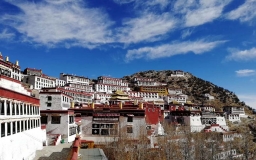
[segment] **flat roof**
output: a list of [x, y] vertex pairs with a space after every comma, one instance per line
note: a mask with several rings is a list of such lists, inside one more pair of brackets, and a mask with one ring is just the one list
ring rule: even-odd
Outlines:
[[108, 159], [104, 153], [104, 151], [103, 150], [99, 148], [89, 149], [85, 149], [81, 148], [79, 151], [80, 157], [81, 159], [92, 160], [108, 160]]

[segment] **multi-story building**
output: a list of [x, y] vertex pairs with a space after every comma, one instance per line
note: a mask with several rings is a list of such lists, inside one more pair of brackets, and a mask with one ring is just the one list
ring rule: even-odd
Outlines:
[[55, 83], [56, 88], [57, 87], [61, 87], [66, 85], [66, 81], [59, 79], [56, 78]]
[[135, 85], [136, 86], [156, 86], [156, 83], [153, 79], [149, 78], [134, 77], [133, 82]]
[[187, 95], [183, 94], [177, 94], [179, 95], [174, 94], [170, 94], [164, 97], [164, 99], [166, 104], [170, 104], [171, 103], [176, 102], [180, 104], [185, 104], [187, 101]]
[[167, 87], [165, 86], [140, 86], [134, 89], [137, 91], [142, 92], [154, 92], [159, 94], [159, 96], [167, 95], [168, 93]]
[[81, 136], [86, 138], [88, 140], [92, 140], [96, 143], [102, 143], [117, 140], [120, 135], [124, 136], [129, 139], [138, 139], [142, 135], [147, 135], [147, 131], [153, 132], [157, 125], [162, 119], [162, 114], [160, 108], [153, 105], [142, 104], [142, 103], [136, 105], [123, 103], [120, 102], [119, 104], [111, 105], [104, 105], [96, 104], [92, 103], [89, 107], [83, 108], [75, 108], [70, 110], [74, 110], [75, 114], [80, 116], [75, 118], [80, 119], [82, 124], [81, 128], [82, 132]]
[[176, 70], [172, 73], [174, 74], [171, 74], [171, 77], [184, 77], [185, 75], [186, 74], [182, 71], [180, 70]]
[[46, 88], [50, 87], [48, 88], [55, 87], [56, 85], [56, 80], [52, 78], [50, 78], [47, 76], [43, 76], [31, 75], [27, 75], [29, 76], [24, 76], [23, 81], [25, 83], [32, 85], [32, 88], [38, 90], [43, 89], [41, 88]]
[[41, 90], [39, 89], [49, 87], [64, 86], [66, 83], [66, 81], [52, 77], [46, 75], [42, 73], [42, 70], [29, 68], [27, 68], [23, 71], [23, 75], [22, 82], [32, 85], [32, 88], [37, 90]]
[[94, 94], [92, 93], [91, 93], [80, 91], [74, 88], [66, 87], [53, 87], [51, 88], [42, 88], [42, 91], [45, 92], [61, 92], [73, 98], [73, 101], [77, 104], [85, 104], [92, 103], [94, 98]]
[[223, 109], [224, 113], [225, 111], [227, 115], [232, 114], [239, 114], [239, 117], [246, 117], [244, 109], [244, 107], [240, 106], [224, 106]]
[[182, 89], [178, 88], [168, 88], [168, 94], [175, 95], [183, 94], [182, 93]]
[[141, 98], [144, 102], [153, 101], [157, 101], [162, 100], [159, 96], [159, 94], [155, 92], [140, 92], [128, 91], [130, 92], [126, 92], [129, 96], [130, 99], [134, 99], [136, 100], [137, 98]]
[[61, 92], [49, 92], [45, 91], [47, 92], [41, 92], [39, 93], [40, 105], [41, 110], [68, 110], [70, 107], [71, 102], [73, 102], [73, 97], [72, 97]]
[[109, 104], [109, 100], [110, 100], [112, 94], [101, 92], [96, 92], [94, 95], [94, 102], [97, 103], [105, 104]]
[[39, 77], [43, 75], [41, 68], [39, 71], [39, 69], [31, 68], [27, 68], [23, 71], [23, 75], [24, 74], [29, 76], [30, 75], [40, 76]]
[[5, 62], [2, 55], [0, 51], [0, 74], [14, 79], [20, 81], [21, 79], [21, 73], [19, 63], [17, 60], [15, 64], [9, 61], [9, 57], [7, 56], [5, 60]]
[[118, 78], [114, 78], [101, 76], [99, 77], [98, 78], [97, 84], [94, 85], [94, 89], [96, 92], [100, 92], [113, 93], [111, 92], [119, 90], [124, 91], [128, 91], [130, 90], [128, 86], [128, 83], [127, 82], [123, 82], [123, 80]]
[[74, 111], [68, 110], [41, 110], [41, 121], [42, 125], [46, 125], [46, 131], [48, 135], [48, 136], [53, 135], [62, 135], [62, 140], [63, 138], [65, 142], [71, 142], [75, 140], [76, 134], [80, 132], [78, 125], [75, 122], [74, 115]]
[[77, 84], [73, 83], [67, 83], [65, 86], [65, 88], [69, 87], [70, 88], [76, 89], [78, 91], [89, 92], [93, 92], [94, 90], [93, 91], [93, 86], [91, 85], [78, 84], [80, 83]]
[[89, 85], [90, 82], [88, 78], [87, 77], [79, 76], [78, 76], [71, 74], [60, 73], [60, 77], [59, 77], [60, 79], [65, 81], [67, 83], [72, 83], [85, 85]]
[[[13, 65], [18, 70], [17, 64], [11, 64], [8, 60], [5, 64], [1, 58], [0, 63], [5, 65], [3, 68], [1, 65], [1, 69], [4, 68], [4, 72], [0, 72], [0, 131], [1, 135], [0, 140], [0, 159], [6, 160], [29, 159], [33, 159], [35, 155], [36, 150], [42, 149], [44, 139], [43, 138], [40, 121], [39, 100], [31, 96], [31, 92], [25, 88], [21, 84], [19, 76], [20, 72], [15, 74], [11, 74], [13, 71]], [[8, 74], [4, 73], [8, 70]]]
[[243, 107], [241, 106], [225, 106], [224, 105], [223, 110], [226, 114], [226, 117], [229, 121], [233, 123], [237, 123], [241, 122], [241, 118], [240, 120], [241, 117], [246, 117], [246, 115]]
[[215, 112], [215, 110], [213, 106], [202, 106], [204, 107], [197, 105], [190, 104], [192, 105], [186, 105], [186, 103], [183, 107], [183, 105], [171, 105], [169, 109], [170, 109], [169, 121], [175, 124], [183, 125], [191, 127], [190, 128], [191, 132], [199, 132], [203, 130], [207, 132], [211, 131], [220, 132], [227, 132], [229, 129], [226, 123], [225, 117], [223, 112]]

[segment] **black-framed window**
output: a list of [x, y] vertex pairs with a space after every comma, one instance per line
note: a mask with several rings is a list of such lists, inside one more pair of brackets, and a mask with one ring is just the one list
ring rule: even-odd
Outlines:
[[24, 105], [24, 115], [28, 114], [27, 113], [27, 105]]
[[30, 105], [29, 108], [30, 109], [29, 112], [30, 110], [29, 114], [32, 115], [33, 106]]
[[11, 135], [11, 123], [9, 121], [7, 124], [7, 136]]
[[28, 129], [27, 122], [25, 119], [24, 124], [25, 122], [25, 126], [24, 130], [27, 130]]
[[1, 123], [1, 137], [5, 137], [5, 123]]
[[52, 99], [52, 96], [48, 96], [47, 99], [49, 101], [53, 100]]
[[74, 116], [69, 116], [69, 124], [70, 124], [74, 123]]
[[16, 122], [12, 122], [12, 134], [15, 134], [16, 132]]
[[8, 102], [6, 103], [7, 107], [6, 105], [7, 109], [7, 115], [10, 115], [10, 111], [11, 113], [10, 108], [11, 110], [10, 106], [10, 102]]
[[61, 116], [52, 116], [52, 120], [51, 123], [54, 124], [60, 124], [61, 122]]
[[19, 106], [20, 105], [16, 104], [16, 115], [20, 115]]
[[133, 122], [133, 116], [128, 116], [127, 118], [127, 122]]
[[12, 103], [12, 115], [15, 115], [15, 105], [16, 104]]
[[17, 121], [17, 133], [21, 132], [20, 131], [20, 121]]
[[23, 111], [24, 109], [22, 103], [20, 106], [20, 115], [23, 115]]
[[21, 131], [24, 131], [24, 121], [21, 121]]
[[47, 107], [51, 107], [52, 106], [51, 103], [47, 103]]
[[41, 116], [41, 124], [47, 124], [48, 120], [48, 116]]
[[0, 101], [0, 111], [1, 113], [0, 114], [3, 115], [5, 114], [4, 101]]
[[131, 126], [127, 126], [127, 133], [133, 133], [133, 127]]
[[28, 129], [31, 129], [31, 120], [26, 121], [28, 122]]

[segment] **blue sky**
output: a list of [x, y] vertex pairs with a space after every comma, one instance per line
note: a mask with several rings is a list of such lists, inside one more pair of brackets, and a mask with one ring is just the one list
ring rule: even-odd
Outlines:
[[256, 35], [256, 0], [154, 0], [150, 1], [138, 0], [25, 0], [1, 0], [0, 5], [0, 52], [5, 56], [9, 56], [12, 62], [19, 60], [22, 70], [28, 67], [42, 69], [44, 73], [51, 76], [58, 77], [61, 72], [85, 76], [89, 78], [96, 78], [102, 75], [120, 78], [140, 71], [153, 70], [182, 70], [234, 92], [238, 95], [239, 99], [256, 108]]

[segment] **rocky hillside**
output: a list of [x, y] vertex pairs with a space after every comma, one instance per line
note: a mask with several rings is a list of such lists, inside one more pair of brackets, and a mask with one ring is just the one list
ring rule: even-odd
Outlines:
[[[155, 80], [160, 82], [167, 83], [168, 87], [171, 88], [178, 88], [182, 89], [183, 93], [187, 95], [188, 95], [189, 100], [195, 103], [204, 104], [208, 104], [213, 105], [217, 108], [215, 109], [221, 110], [222, 107], [226, 105], [242, 106], [246, 106], [248, 113], [251, 109], [252, 108], [248, 106], [247, 107], [245, 103], [240, 101], [239, 99], [233, 92], [218, 86], [208, 81], [198, 78], [194, 76], [190, 73], [186, 72], [184, 77], [171, 77], [171, 75], [174, 71], [170, 70], [166, 70], [160, 71], [148, 70], [150, 71], [145, 71], [136, 73], [129, 76], [124, 76], [123, 79], [129, 81], [127, 82], [132, 82], [132, 79], [137, 76], [138, 77], [151, 78]], [[213, 96], [214, 96], [215, 100], [211, 101], [205, 99], [203, 95], [206, 93], [208, 93]], [[133, 88], [132, 84], [130, 87]]]

